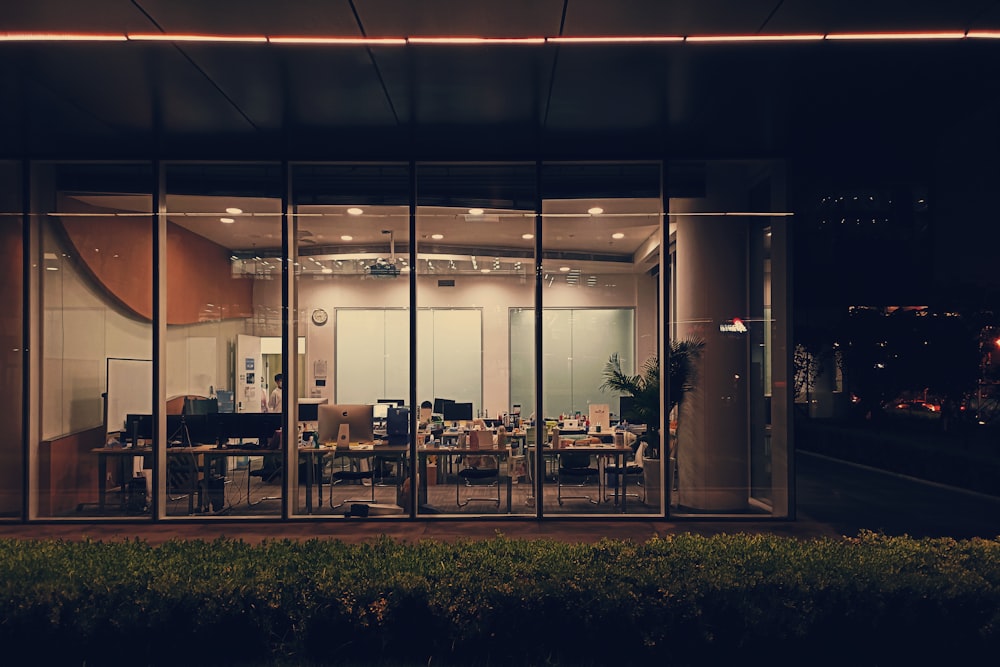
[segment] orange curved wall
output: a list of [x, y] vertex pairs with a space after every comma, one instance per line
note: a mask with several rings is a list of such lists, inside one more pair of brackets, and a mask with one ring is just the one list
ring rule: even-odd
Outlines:
[[[62, 216], [58, 218], [67, 241], [85, 268], [104, 291], [123, 308], [145, 320], [152, 320], [152, 231], [150, 218], [89, 215], [85, 217]], [[252, 280], [232, 278], [229, 250], [168, 221], [167, 233], [167, 323], [174, 325], [247, 317], [252, 314]], [[98, 214], [107, 211], [65, 198], [62, 211]]]

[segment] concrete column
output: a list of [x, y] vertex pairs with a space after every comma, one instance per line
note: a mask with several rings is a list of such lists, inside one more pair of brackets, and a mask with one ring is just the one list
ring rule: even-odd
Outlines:
[[749, 474], [748, 359], [746, 334], [720, 331], [720, 324], [747, 317], [748, 226], [746, 219], [734, 216], [684, 216], [684, 212], [721, 212], [746, 210], [745, 193], [737, 172], [721, 168], [708, 174], [706, 199], [679, 200], [670, 212], [679, 214], [676, 220], [676, 312], [678, 339], [701, 338], [705, 344], [692, 391], [686, 394], [678, 422], [678, 499], [681, 511], [688, 509], [718, 512], [746, 510], [749, 498]]

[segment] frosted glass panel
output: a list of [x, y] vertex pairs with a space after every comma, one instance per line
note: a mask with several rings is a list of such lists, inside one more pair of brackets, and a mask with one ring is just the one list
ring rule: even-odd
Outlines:
[[336, 368], [336, 402], [341, 403], [375, 403], [378, 398], [385, 397], [386, 355], [386, 310], [353, 310], [343, 309], [337, 311], [336, 330], [337, 347]]
[[[373, 403], [380, 398], [409, 398], [409, 346], [408, 313], [404, 310], [343, 309], [337, 311], [337, 325], [336, 400], [341, 403]], [[439, 397], [474, 403], [474, 410], [482, 408], [482, 317], [479, 309], [458, 309], [454, 310], [420, 310], [417, 316], [418, 366], [427, 370], [421, 373], [418, 388], [418, 402]]]
[[524, 417], [534, 413], [535, 360], [534, 355], [534, 310], [512, 309], [510, 313], [510, 392], [512, 405], [521, 405]]
[[[611, 354], [618, 353], [624, 369], [634, 368], [633, 336], [632, 325], [632, 310], [576, 310], [572, 311], [573, 350], [572, 381], [573, 412], [579, 410], [585, 415], [589, 413], [588, 406], [592, 403], [613, 404], [617, 402], [611, 393], [602, 393], [599, 388], [603, 381], [603, 370]], [[614, 405], [611, 411], [618, 413]]]
[[[624, 369], [630, 372], [634, 365], [634, 310], [629, 308], [615, 309], [552, 309], [543, 311], [543, 409], [546, 417], [578, 411], [587, 415], [590, 403], [609, 404], [611, 412], [618, 413], [618, 397], [600, 391], [604, 366], [611, 354], [616, 353], [621, 357]], [[532, 349], [534, 312], [526, 310], [513, 310], [510, 317], [511, 357], [511, 402], [521, 403], [524, 414], [533, 411], [529, 403], [534, 387]]]
[[385, 312], [385, 321], [386, 327], [384, 343], [384, 394], [379, 398], [401, 399], [408, 400], [410, 388], [409, 377], [409, 312], [405, 310], [390, 310]]
[[[428, 333], [432, 341], [433, 354], [431, 399], [437, 397], [472, 403], [474, 414], [482, 408], [482, 315], [479, 309], [432, 310], [432, 330]], [[418, 330], [418, 335], [427, 334]]]

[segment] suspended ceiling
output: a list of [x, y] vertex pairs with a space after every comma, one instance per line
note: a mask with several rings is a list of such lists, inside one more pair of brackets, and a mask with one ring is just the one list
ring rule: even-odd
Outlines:
[[[782, 156], [876, 147], [891, 151], [933, 146], [994, 126], [1000, 107], [1000, 39], [723, 43], [448, 45], [329, 45], [123, 41], [108, 42], [0, 42], [0, 157], [288, 157], [293, 159], [470, 158], [726, 156]], [[210, 0], [34, 0], [0, 4], [0, 34], [31, 32], [63, 33], [379, 37], [587, 37], [598, 36], [808, 34], [1000, 29], [1000, 2], [989, 0], [843, 2], [839, 0], [422, 0]]]

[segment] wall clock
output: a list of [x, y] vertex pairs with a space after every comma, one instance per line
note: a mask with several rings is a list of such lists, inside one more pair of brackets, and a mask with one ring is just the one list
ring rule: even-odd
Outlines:
[[318, 326], [322, 326], [327, 322], [328, 318], [328, 313], [323, 309], [320, 308], [313, 310], [311, 317], [313, 323]]

